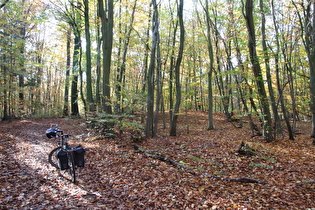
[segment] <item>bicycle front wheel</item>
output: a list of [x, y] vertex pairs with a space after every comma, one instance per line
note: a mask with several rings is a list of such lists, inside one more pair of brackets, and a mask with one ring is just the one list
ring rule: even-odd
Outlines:
[[58, 147], [56, 148], [55, 148], [49, 153], [48, 158], [49, 163], [54, 167], [58, 169], [60, 168], [58, 164], [58, 161], [57, 154], [56, 154], [58, 150], [62, 148], [63, 147]]
[[68, 159], [69, 169], [71, 180], [74, 184], [76, 180], [75, 168], [75, 164], [73, 154], [73, 152], [68, 152]]

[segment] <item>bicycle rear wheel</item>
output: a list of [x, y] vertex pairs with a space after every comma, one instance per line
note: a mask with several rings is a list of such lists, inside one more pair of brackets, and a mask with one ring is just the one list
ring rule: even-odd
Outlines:
[[68, 153], [68, 157], [69, 171], [71, 179], [71, 180], [74, 184], [76, 180], [75, 168], [75, 164], [74, 160], [73, 151], [69, 152]]
[[58, 169], [60, 168], [58, 164], [58, 160], [56, 154], [57, 151], [63, 147], [58, 147], [56, 148], [55, 148], [49, 153], [48, 158], [49, 163], [54, 167]]

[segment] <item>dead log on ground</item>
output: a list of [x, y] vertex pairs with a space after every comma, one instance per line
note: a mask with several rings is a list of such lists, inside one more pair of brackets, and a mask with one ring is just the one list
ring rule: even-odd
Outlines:
[[194, 175], [200, 175], [205, 176], [209, 178], [211, 178], [222, 181], [233, 182], [248, 183], [267, 184], [267, 182], [255, 179], [245, 177], [239, 178], [224, 178], [213, 175], [211, 175], [207, 173], [196, 172], [196, 171], [190, 168], [185, 165], [178, 162], [170, 158], [166, 157], [163, 155], [159, 154], [155, 151], [150, 150], [146, 150], [138, 145], [134, 144], [134, 148], [136, 151], [137, 152], [144, 154], [148, 157], [159, 160], [176, 167], [180, 169], [186, 170], [188, 172]]
[[267, 184], [268, 182], [263, 181], [251, 178], [244, 177], [238, 178], [224, 178], [213, 175], [210, 175], [206, 173], [203, 174], [207, 177], [208, 177], [218, 180], [230, 182], [234, 182], [249, 183], [250, 183]]
[[138, 145], [134, 144], [134, 149], [138, 152], [144, 154], [148, 157], [159, 160], [166, 163], [174, 166], [180, 169], [189, 170], [190, 170], [187, 166], [176, 161], [170, 158], [169, 158], [157, 153], [156, 151], [148, 150], [143, 149], [143, 148]]

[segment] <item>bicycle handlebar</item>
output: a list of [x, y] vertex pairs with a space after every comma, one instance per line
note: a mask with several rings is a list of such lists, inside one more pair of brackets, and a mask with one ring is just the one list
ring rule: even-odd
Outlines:
[[60, 129], [59, 130], [58, 124], [52, 124], [51, 127], [53, 129], [57, 132], [63, 133], [62, 132], [64, 131]]

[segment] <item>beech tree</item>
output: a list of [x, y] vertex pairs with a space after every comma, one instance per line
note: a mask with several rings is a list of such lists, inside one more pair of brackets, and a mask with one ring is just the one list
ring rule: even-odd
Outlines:
[[114, 14], [114, 7], [113, 0], [106, 0], [104, 5], [104, 0], [98, 0], [98, 10], [100, 18], [102, 24], [101, 31], [102, 35], [103, 67], [103, 72], [102, 97], [102, 101], [103, 111], [109, 114], [113, 113], [112, 112], [111, 100], [111, 95], [110, 80], [112, 51], [113, 41]]
[[67, 41], [66, 48], [66, 72], [65, 77], [66, 75], [65, 82], [65, 86], [64, 101], [63, 116], [68, 116], [69, 114], [69, 89], [70, 77], [71, 59], [71, 30], [70, 25], [69, 28], [67, 30], [66, 43]]
[[150, 61], [148, 69], [147, 80], [147, 114], [145, 132], [145, 136], [148, 137], [153, 137], [154, 135], [153, 123], [154, 121], [154, 75], [156, 63], [156, 50], [158, 43], [159, 18], [158, 13], [158, 6], [156, 2], [156, 0], [152, 0], [153, 13], [152, 24], [152, 43], [151, 48]]
[[91, 44], [90, 27], [89, 18], [90, 20], [89, 7], [89, 1], [87, 0], [83, 0], [84, 6], [84, 22], [85, 28], [84, 26], [85, 32], [86, 52], [86, 87], [87, 105], [87, 109], [90, 110], [94, 110], [94, 102], [92, 88], [92, 72], [91, 74], [92, 67], [91, 48]]
[[204, 5], [203, 6], [204, 11], [206, 15], [206, 19], [207, 33], [206, 37], [207, 39], [207, 44], [209, 57], [210, 63], [208, 73], [207, 72], [208, 78], [208, 130], [210, 130], [214, 129], [213, 120], [213, 100], [212, 81], [213, 79], [212, 78], [214, 66], [214, 57], [212, 41], [211, 36], [211, 28], [212, 22], [210, 18], [211, 18], [209, 12], [209, 5], [208, 0], [206, 0]]
[[[310, 76], [310, 111], [312, 118], [312, 126], [311, 137], [315, 139], [315, 2], [313, 1], [309, 1], [305, 2], [303, 1], [299, 2], [291, 1], [294, 5], [299, 16], [301, 29], [303, 41], [304, 46], [307, 53], [308, 60], [309, 64]], [[302, 10], [302, 12], [300, 12], [300, 7]], [[315, 140], [314, 139], [313, 144], [315, 144]]]
[[245, 5], [244, 18], [245, 16], [248, 33], [248, 46], [252, 68], [255, 78], [256, 84], [258, 91], [258, 98], [260, 101], [262, 109], [262, 114], [264, 134], [268, 143], [273, 139], [272, 133], [272, 120], [270, 111], [268, 98], [265, 89], [264, 82], [258, 56], [257, 54], [256, 45], [256, 38], [254, 21], [253, 16], [253, 0], [246, 0]]
[[[266, 72], [266, 76], [268, 85], [268, 90], [270, 98], [270, 103], [273, 114], [275, 128], [276, 132], [274, 133], [280, 133], [281, 129], [281, 125], [279, 116], [277, 108], [275, 96], [272, 83], [271, 69], [270, 64], [270, 59], [267, 40], [266, 29], [266, 16], [265, 18], [266, 8], [263, 0], [260, 0], [259, 3], [261, 15], [261, 29], [262, 43], [264, 58]], [[288, 128], [290, 135], [290, 139], [295, 137], [293, 137], [293, 135], [291, 127], [290, 128], [290, 124]]]
[[180, 30], [179, 48], [177, 57], [174, 70], [175, 70], [175, 84], [176, 96], [176, 100], [174, 108], [174, 111], [171, 116], [170, 135], [172, 136], [176, 136], [177, 132], [177, 121], [179, 113], [180, 106], [181, 100], [181, 93], [180, 74], [181, 64], [183, 56], [184, 47], [185, 35], [185, 31], [183, 17], [183, 8], [184, 4], [183, 0], [179, 0], [178, 8], [177, 12]]

